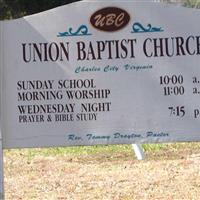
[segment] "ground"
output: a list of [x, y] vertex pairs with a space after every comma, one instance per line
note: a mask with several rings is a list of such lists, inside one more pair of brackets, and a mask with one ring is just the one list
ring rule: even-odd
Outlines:
[[38, 153], [28, 150], [6, 151], [4, 154], [5, 190], [6, 200], [132, 200], [136, 199], [156, 200], [156, 199], [165, 200], [183, 199], [200, 200], [200, 148], [193, 148], [192, 145], [184, 147], [184, 145], [179, 148], [174, 150], [170, 145], [158, 150], [147, 150], [146, 154], [147, 158], [143, 161], [138, 161], [135, 157], [130, 147], [120, 148], [117, 150], [110, 150], [108, 146], [103, 150], [92, 152], [81, 150], [81, 153], [44, 153], [42, 149]]

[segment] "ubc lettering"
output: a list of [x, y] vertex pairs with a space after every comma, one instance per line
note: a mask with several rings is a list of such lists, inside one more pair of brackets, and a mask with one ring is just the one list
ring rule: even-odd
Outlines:
[[126, 26], [128, 23], [130, 19], [130, 18], [129, 14], [125, 11], [119, 8], [113, 7], [108, 7], [97, 11], [91, 16], [90, 21], [93, 26], [98, 29], [103, 31], [107, 31], [111, 32], [116, 31]]

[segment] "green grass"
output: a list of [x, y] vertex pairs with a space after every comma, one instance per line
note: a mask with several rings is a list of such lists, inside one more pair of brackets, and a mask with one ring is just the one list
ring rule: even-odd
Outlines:
[[162, 151], [164, 150], [171, 149], [171, 151], [188, 150], [192, 150], [190, 151], [194, 150], [195, 151], [200, 150], [200, 143], [196, 142], [189, 142], [187, 143], [177, 143], [161, 144], [147, 144], [143, 145], [143, 149], [144, 147], [145, 151], [150, 152]]
[[[92, 146], [72, 147], [68, 147], [50, 148], [28, 149], [8, 150], [4, 150], [4, 155], [9, 157], [10, 156], [23, 156], [30, 160], [37, 156], [42, 156], [46, 157], [51, 156], [69, 155], [78, 157], [81, 156], [93, 155], [98, 154], [115, 154], [119, 153], [123, 154], [131, 154], [133, 153], [132, 146], [130, 145], [111, 145], [103, 146], [99, 145], [97, 146]], [[172, 152], [177, 153], [180, 151], [200, 152], [200, 143], [174, 143], [172, 144], [143, 144], [142, 146], [146, 154], [154, 155], [156, 153], [162, 154], [162, 152]]]
[[120, 153], [133, 151], [131, 149], [131, 145], [109, 145], [105, 146], [99, 145], [97, 146], [88, 146], [66, 147], [46, 148], [38, 148], [28, 149], [8, 150], [4, 150], [4, 155], [9, 157], [10, 156], [23, 156], [28, 158], [28, 160], [32, 160], [35, 156], [42, 156], [46, 157], [50, 156], [69, 155], [79, 156], [92, 155], [100, 153]]

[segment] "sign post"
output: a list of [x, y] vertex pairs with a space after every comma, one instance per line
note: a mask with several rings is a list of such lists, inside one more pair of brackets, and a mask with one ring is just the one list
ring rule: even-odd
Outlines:
[[3, 154], [2, 139], [2, 135], [0, 132], [0, 200], [4, 200], [4, 182], [3, 167]]
[[1, 22], [0, 23], [0, 200], [4, 200], [4, 182], [3, 165], [3, 144], [2, 127], [2, 103], [3, 95], [2, 97], [3, 77], [3, 26]]
[[143, 150], [140, 144], [132, 144], [132, 147], [138, 160], [144, 160], [145, 159], [145, 155]]

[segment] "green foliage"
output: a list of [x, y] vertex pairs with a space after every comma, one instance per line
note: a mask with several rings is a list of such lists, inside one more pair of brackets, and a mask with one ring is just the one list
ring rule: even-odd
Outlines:
[[0, 0], [0, 19], [9, 19], [10, 13], [9, 14], [9, 10], [7, 6], [7, 5], [4, 0]]
[[168, 3], [179, 4], [187, 7], [194, 8], [200, 8], [200, 0], [154, 0], [156, 1]]
[[[55, 7], [64, 5], [70, 3], [78, 1], [81, 1], [79, 0], [32, 0], [34, 1], [28, 0], [0, 0], [0, 20], [6, 19], [10, 19], [17, 18], [21, 17], [25, 15], [28, 15], [44, 11]], [[200, 8], [200, 0], [158, 0], [156, 1], [171, 3], [179, 3], [185, 6], [190, 7]]]
[[21, 17], [25, 15], [28, 15], [40, 12], [59, 6], [74, 2], [79, 1], [77, 0], [32, 0], [34, 1], [26, 0], [0, 0], [0, 19], [8, 19], [17, 18]]
[[188, 7], [200, 8], [200, 0], [185, 0], [184, 5]]

